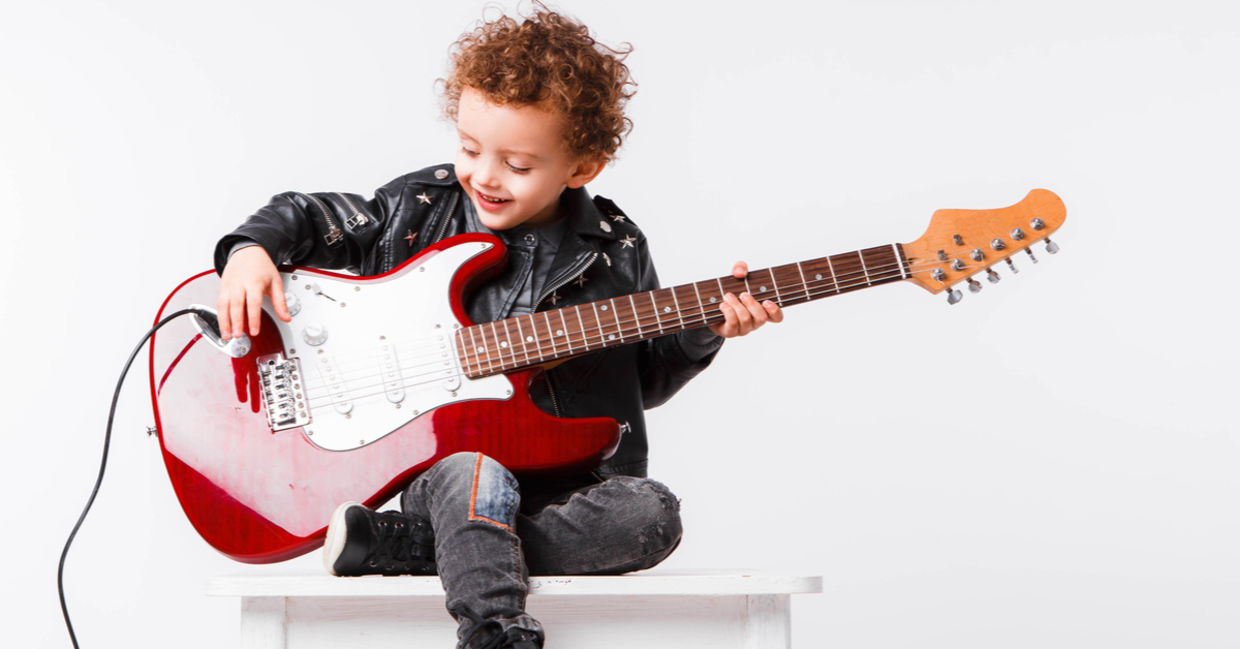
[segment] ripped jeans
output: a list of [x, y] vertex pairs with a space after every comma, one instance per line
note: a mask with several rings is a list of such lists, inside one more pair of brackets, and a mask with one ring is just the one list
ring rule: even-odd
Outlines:
[[615, 574], [652, 567], [668, 556], [678, 544], [682, 535], [678, 500], [664, 485], [652, 480], [620, 475], [560, 493], [526, 494], [530, 501], [522, 505], [517, 479], [503, 466], [481, 453], [457, 453], [441, 460], [407, 487], [400, 500], [403, 512], [429, 519], [435, 534], [436, 562], [447, 597], [447, 609], [460, 624], [458, 635], [466, 633], [473, 624], [462, 611], [498, 621], [503, 629], [515, 627], [542, 634], [541, 624], [525, 612], [528, 574]]

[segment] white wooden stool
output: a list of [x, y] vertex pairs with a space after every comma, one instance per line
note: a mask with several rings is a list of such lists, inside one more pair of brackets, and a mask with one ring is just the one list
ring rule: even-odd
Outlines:
[[[790, 646], [790, 594], [822, 592], [822, 577], [751, 574], [638, 574], [618, 576], [531, 577], [527, 610], [545, 625], [548, 649], [588, 649], [608, 647], [744, 649], [785, 649]], [[208, 595], [241, 597], [241, 642], [243, 649], [313, 649], [335, 647], [387, 647], [448, 649], [454, 646], [456, 625], [446, 612], [442, 587], [438, 577], [380, 577], [340, 578], [325, 576], [220, 577], [209, 581]]]

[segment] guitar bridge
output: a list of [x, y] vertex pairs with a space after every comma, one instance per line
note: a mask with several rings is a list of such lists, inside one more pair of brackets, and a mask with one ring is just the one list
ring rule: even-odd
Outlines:
[[257, 358], [257, 369], [260, 382], [261, 394], [269, 426], [273, 432], [308, 425], [311, 420], [308, 413], [307, 401], [302, 387], [303, 383], [300, 365], [297, 359], [285, 359], [282, 354], [270, 354]]

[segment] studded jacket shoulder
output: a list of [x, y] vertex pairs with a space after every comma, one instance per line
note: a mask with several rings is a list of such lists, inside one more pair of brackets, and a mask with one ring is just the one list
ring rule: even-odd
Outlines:
[[[216, 244], [215, 269], [220, 273], [235, 244], [250, 240], [261, 245], [276, 263], [346, 270], [362, 275], [380, 274], [392, 269], [430, 245], [448, 237], [485, 228], [467, 216], [466, 197], [450, 165], [437, 165], [396, 178], [376, 191], [370, 200], [356, 194], [286, 192], [278, 195]], [[647, 449], [643, 410], [662, 404], [709, 364], [723, 340], [700, 332], [687, 332], [648, 340], [572, 359], [545, 373], [544, 379], [531, 387], [536, 402], [548, 412], [568, 417], [609, 416], [630, 425], [617, 453], [599, 469], [598, 475], [646, 475]], [[537, 310], [573, 305], [660, 287], [643, 233], [612, 201], [578, 190], [566, 190], [561, 199], [567, 220], [565, 234], [537, 301]], [[489, 281], [485, 299], [471, 301], [469, 312], [476, 321], [485, 321], [507, 316], [504, 296], [516, 288], [517, 276], [505, 270]]]

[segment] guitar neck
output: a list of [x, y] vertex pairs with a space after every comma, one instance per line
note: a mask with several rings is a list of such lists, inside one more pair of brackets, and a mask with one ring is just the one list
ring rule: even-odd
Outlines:
[[770, 300], [784, 307], [909, 278], [908, 262], [900, 244], [891, 244], [749, 272], [744, 279], [728, 276], [540, 312], [462, 328], [456, 334], [457, 352], [464, 371], [471, 379], [508, 372], [642, 340], [719, 323], [724, 319], [718, 308], [725, 293], [749, 292], [757, 301]]

